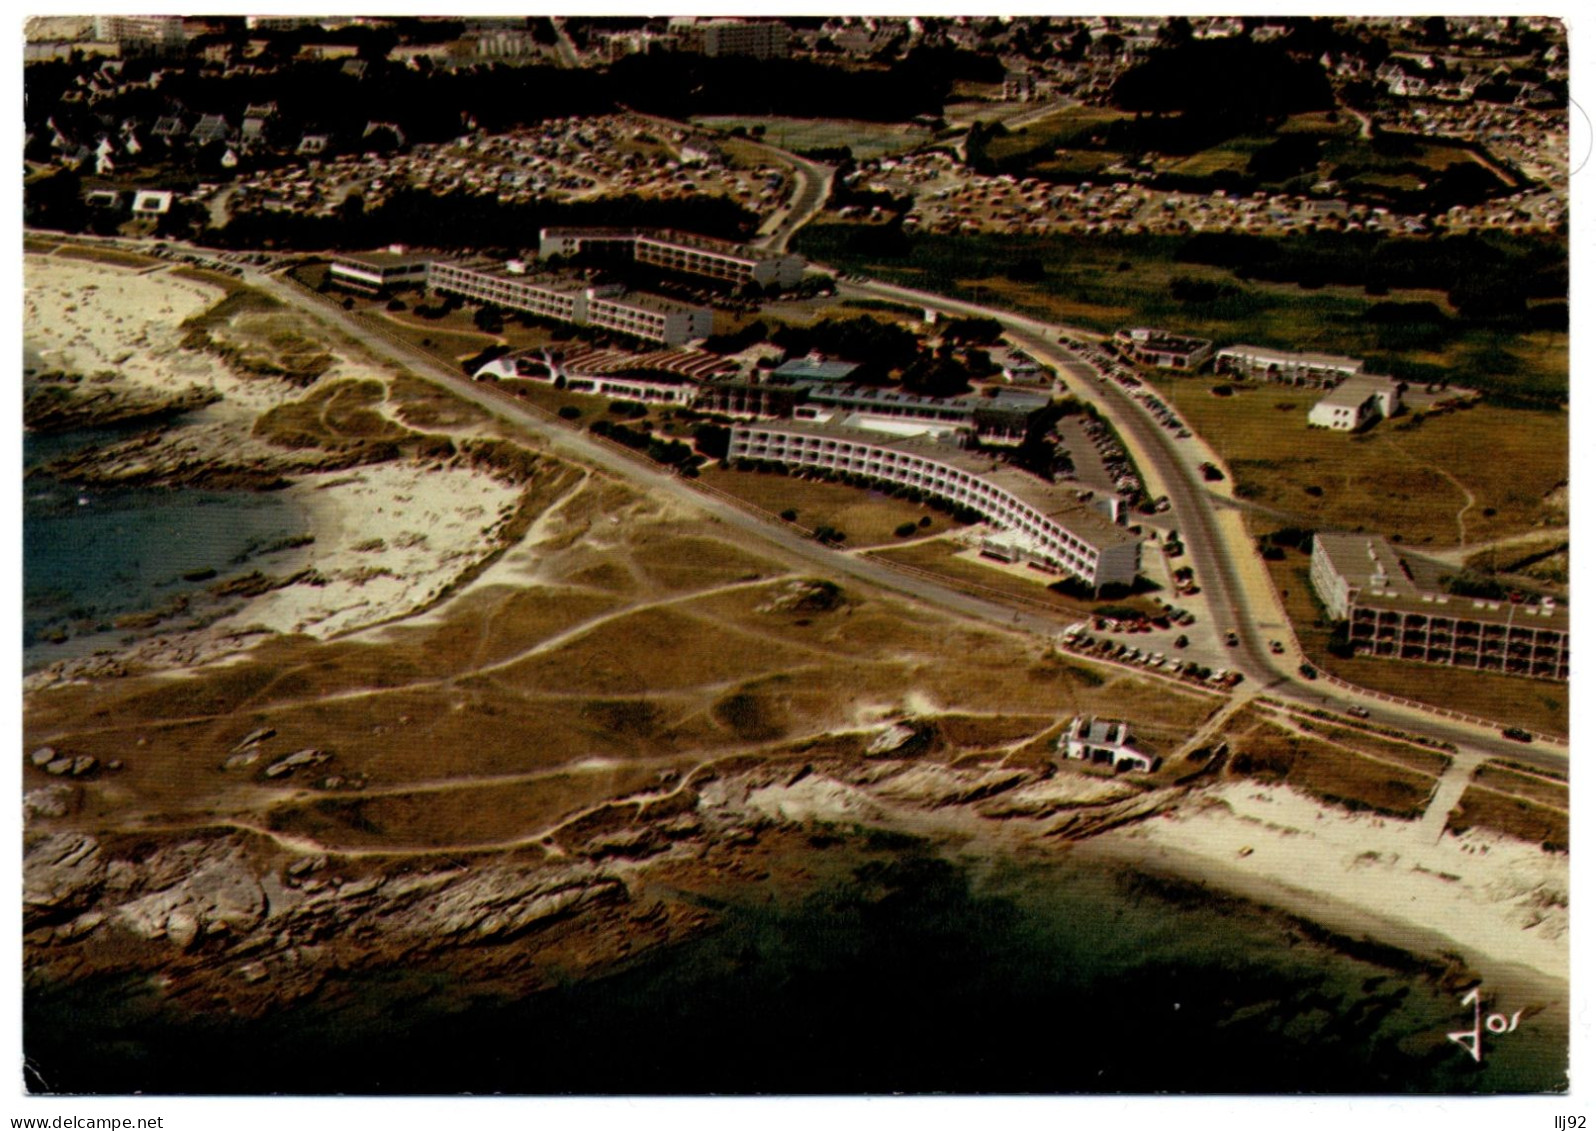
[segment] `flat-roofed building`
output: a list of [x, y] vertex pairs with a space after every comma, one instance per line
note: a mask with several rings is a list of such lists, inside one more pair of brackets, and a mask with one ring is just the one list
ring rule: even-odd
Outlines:
[[859, 369], [858, 363], [836, 360], [827, 360], [812, 355], [785, 361], [772, 371], [772, 377], [777, 380], [800, 383], [807, 382], [833, 383], [844, 382]]
[[1385, 539], [1365, 535], [1322, 533], [1315, 535], [1310, 574], [1315, 590], [1334, 619], [1347, 621], [1348, 644], [1359, 654], [1561, 681], [1568, 680], [1568, 612], [1551, 598], [1487, 599], [1446, 593], [1434, 578], [1396, 552]]
[[188, 38], [182, 15], [133, 15], [111, 14], [93, 16], [93, 32], [95, 41], [119, 44], [126, 48], [168, 51], [179, 50], [185, 46]]
[[542, 277], [528, 274], [515, 260], [505, 263], [489, 260], [454, 262], [434, 260], [427, 271], [428, 289], [441, 294], [451, 294], [478, 303], [492, 305], [560, 322], [587, 324], [589, 299], [593, 294], [622, 293], [621, 287], [594, 288], [582, 281]]
[[740, 55], [761, 59], [786, 58], [789, 54], [791, 33], [786, 24], [770, 20], [744, 20], [729, 18], [685, 18], [671, 21], [669, 28], [683, 50], [712, 57]]
[[623, 257], [668, 271], [721, 280], [733, 284], [789, 287], [801, 281], [805, 264], [801, 257], [772, 252], [689, 233], [598, 228], [551, 228], [540, 231], [539, 257], [566, 256]]
[[793, 466], [848, 472], [917, 489], [973, 511], [1024, 547], [1027, 561], [1042, 568], [1071, 575], [1095, 587], [1112, 584], [1133, 585], [1139, 570], [1141, 538], [1078, 503], [1072, 492], [948, 444], [907, 438], [888, 438], [830, 425], [786, 421], [732, 425], [729, 458], [777, 462]]
[[1187, 372], [1197, 371], [1212, 355], [1212, 342], [1204, 339], [1173, 334], [1151, 328], [1129, 328], [1116, 331], [1112, 340], [1138, 364]]
[[1135, 748], [1129, 725], [1126, 721], [1088, 716], [1075, 716], [1056, 744], [1058, 751], [1070, 759], [1109, 765], [1115, 768], [1152, 772], [1157, 768], [1159, 759]]
[[713, 311], [644, 294], [628, 293], [620, 284], [597, 286], [581, 281], [530, 274], [517, 260], [504, 263], [486, 260], [471, 262], [433, 261], [426, 279], [431, 290], [556, 321], [593, 326], [673, 346], [710, 335]]
[[646, 340], [675, 345], [706, 337], [712, 332], [712, 311], [707, 308], [687, 305], [651, 295], [631, 293], [603, 296], [590, 292], [587, 304], [587, 322], [591, 325], [631, 335]]
[[425, 257], [410, 256], [389, 252], [372, 253], [343, 253], [334, 258], [328, 270], [328, 279], [332, 284], [368, 293], [382, 293], [393, 288], [408, 285], [424, 285], [428, 279], [429, 260]]
[[1383, 417], [1391, 417], [1401, 406], [1401, 386], [1390, 379], [1362, 376], [1346, 380], [1309, 409], [1309, 425], [1335, 430], [1355, 431]]
[[1245, 345], [1235, 345], [1221, 350], [1215, 355], [1216, 371], [1248, 379], [1269, 381], [1300, 386], [1331, 387], [1350, 377], [1361, 375], [1364, 364], [1359, 360], [1340, 356], [1305, 352], [1292, 352]]

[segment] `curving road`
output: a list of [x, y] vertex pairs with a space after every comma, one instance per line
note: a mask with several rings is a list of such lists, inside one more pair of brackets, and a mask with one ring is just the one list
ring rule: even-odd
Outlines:
[[[1096, 381], [1096, 372], [1056, 344], [1061, 335], [1087, 340], [1103, 337], [993, 308], [884, 282], [842, 284], [838, 291], [907, 302], [944, 313], [997, 319], [1019, 344], [1073, 377], [1073, 391], [1096, 405], [1115, 426], [1151, 488], [1170, 497], [1172, 511], [1202, 581], [1213, 627], [1235, 628], [1240, 639], [1230, 664], [1248, 676], [1250, 692], [1264, 691], [1302, 707], [1340, 710], [1357, 703], [1377, 714], [1377, 720], [1483, 752], [1502, 755], [1554, 769], [1567, 769], [1568, 752], [1540, 744], [1531, 747], [1504, 740], [1499, 733], [1386, 702], [1369, 693], [1305, 680], [1294, 670], [1295, 658], [1283, 663], [1269, 653], [1261, 626], [1284, 622], [1270, 586], [1263, 597], [1242, 578], [1238, 563], [1254, 564], [1254, 548], [1241, 523], [1222, 522], [1213, 497], [1177, 448], [1180, 442], [1150, 418], [1116, 383]], [[476, 383], [418, 350], [349, 315], [331, 303], [283, 279], [257, 271], [247, 271], [245, 281], [343, 330], [377, 355], [436, 382], [542, 440], [552, 450], [704, 510], [723, 523], [779, 548], [786, 556], [989, 623], [1052, 637], [1061, 627], [1060, 618], [1015, 610], [858, 556], [838, 552], [702, 490], [686, 480], [557, 423], [490, 385]], [[1274, 635], [1289, 636], [1289, 629], [1272, 628]]]
[[1541, 744], [1527, 746], [1504, 739], [1498, 732], [1387, 702], [1370, 693], [1304, 679], [1296, 669], [1296, 648], [1279, 658], [1269, 652], [1263, 625], [1277, 638], [1291, 639], [1289, 621], [1277, 604], [1271, 583], [1266, 597], [1243, 578], [1237, 564], [1256, 560], [1254, 547], [1242, 524], [1221, 522], [1214, 495], [1196, 477], [1191, 460], [1182, 457], [1178, 440], [1151, 418], [1115, 381], [1098, 382], [1096, 371], [1056, 344], [1061, 335], [1082, 340], [1102, 340], [1102, 335], [1053, 324], [1002, 310], [893, 284], [873, 281], [841, 285], [839, 292], [911, 303], [947, 314], [993, 318], [1002, 323], [1012, 339], [1043, 360], [1072, 375], [1071, 390], [1094, 405], [1112, 422], [1150, 485], [1156, 483], [1171, 500], [1171, 510], [1202, 584], [1216, 629], [1234, 628], [1240, 640], [1230, 665], [1246, 674], [1252, 688], [1304, 707], [1343, 711], [1354, 704], [1370, 710], [1377, 720], [1469, 748], [1565, 771], [1568, 751]]

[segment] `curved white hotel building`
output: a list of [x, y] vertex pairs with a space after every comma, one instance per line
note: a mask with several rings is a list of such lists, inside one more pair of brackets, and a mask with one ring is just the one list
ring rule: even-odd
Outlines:
[[971, 509], [1023, 547], [1026, 558], [1039, 565], [1075, 576], [1090, 585], [1133, 584], [1139, 571], [1141, 538], [1076, 501], [1072, 492], [953, 446], [912, 439], [880, 439], [835, 426], [779, 421], [733, 425], [728, 458], [760, 460], [853, 473], [915, 488]]

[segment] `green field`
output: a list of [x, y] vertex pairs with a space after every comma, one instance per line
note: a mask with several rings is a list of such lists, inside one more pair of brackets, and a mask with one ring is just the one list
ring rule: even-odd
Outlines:
[[1110, 122], [1131, 116], [1125, 112], [1106, 107], [1074, 106], [1063, 108], [1026, 126], [994, 136], [985, 145], [986, 156], [994, 162], [1006, 163], [1022, 157], [1043, 158], [1059, 148], [1076, 148], [1091, 131]]
[[[852, 271], [1107, 333], [1127, 325], [1150, 325], [1227, 344], [1238, 342], [1289, 349], [1320, 351], [1420, 366], [1459, 385], [1548, 404], [1565, 401], [1568, 389], [1568, 334], [1546, 330], [1516, 332], [1469, 325], [1454, 317], [1444, 292], [1398, 288], [1376, 297], [1353, 285], [1312, 287], [1240, 278], [1224, 268], [1180, 260], [1187, 238], [1176, 236], [1075, 236], [1054, 238], [992, 234], [915, 235], [899, 248], [885, 242], [868, 225], [812, 224], [800, 233], [794, 249], [813, 259]], [[1371, 323], [1365, 315], [1381, 303], [1433, 303], [1446, 321], [1419, 327]], [[1210, 287], [1212, 294], [1200, 300], [1177, 298], [1171, 284], [1177, 280]], [[1042, 277], [1019, 282], [1009, 277], [1017, 262], [1039, 261]], [[1530, 246], [1503, 239], [1508, 247]]]
[[[780, 148], [796, 152], [845, 146], [851, 149], [855, 158], [862, 160], [916, 148], [930, 139], [932, 133], [923, 127], [906, 124], [840, 120], [790, 118], [773, 116], [706, 116], [690, 119], [694, 125], [726, 132], [740, 126], [758, 139]], [[763, 137], [759, 138], [753, 133], [757, 127], [764, 127]]]
[[[795, 478], [769, 473], [726, 471], [707, 466], [700, 472], [701, 483], [742, 499], [775, 516], [789, 509], [797, 511], [795, 522], [808, 529], [829, 526], [846, 534], [845, 547], [881, 546], [902, 540], [894, 532], [906, 523], [916, 524], [915, 538], [941, 533], [955, 526], [946, 515], [923, 504], [917, 504], [858, 487]], [[929, 518], [927, 526], [919, 527], [919, 521]]]
[[1322, 393], [1270, 385], [1227, 384], [1234, 394], [1221, 398], [1210, 391], [1222, 383], [1211, 377], [1158, 380], [1159, 393], [1228, 462], [1241, 497], [1294, 517], [1297, 525], [1374, 532], [1414, 546], [1449, 549], [1567, 523], [1567, 510], [1552, 493], [1569, 478], [1568, 415], [1479, 404], [1444, 414], [1428, 414], [1417, 427], [1403, 428], [1404, 420], [1383, 421], [1359, 436], [1308, 427], [1306, 414]]

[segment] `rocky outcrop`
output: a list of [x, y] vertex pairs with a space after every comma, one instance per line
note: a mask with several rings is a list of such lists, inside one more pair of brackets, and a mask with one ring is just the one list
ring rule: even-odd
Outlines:
[[23, 409], [24, 426], [29, 430], [41, 433], [61, 432], [87, 428], [138, 423], [157, 424], [221, 400], [221, 394], [214, 390], [194, 386], [175, 394], [162, 395], [138, 386], [114, 383], [95, 386], [90, 392], [54, 385], [41, 390], [26, 398]]
[[249, 435], [241, 435], [236, 428], [220, 424], [211, 426], [192, 426], [169, 432], [153, 431], [119, 443], [82, 450], [33, 470], [28, 474], [45, 474], [61, 481], [96, 486], [192, 486], [216, 489], [273, 489], [287, 486], [293, 476], [312, 472], [337, 470], [394, 457], [398, 452], [367, 449], [337, 453], [316, 448], [286, 449]]
[[25, 843], [23, 901], [25, 926], [66, 918], [89, 907], [106, 881], [106, 863], [97, 840], [84, 834], [65, 832], [41, 837]]
[[[875, 757], [867, 761], [736, 762], [668, 781], [576, 816], [540, 846], [502, 855], [352, 857], [246, 832], [103, 841], [78, 832], [30, 833], [25, 861], [26, 965], [29, 979], [72, 980], [97, 972], [159, 971], [172, 993], [223, 1008], [255, 1012], [317, 991], [329, 971], [395, 963], [463, 964], [519, 990], [548, 984], [541, 955], [556, 953], [559, 969], [600, 970], [713, 921], [695, 901], [637, 901], [657, 868], [674, 890], [682, 876], [751, 881], [768, 874], [753, 855], [762, 838], [871, 827], [963, 838], [1009, 814], [1041, 836], [1073, 821], [1084, 831], [1133, 820], [1156, 810], [1164, 795], [1105, 784], [1062, 791], [1035, 768], [968, 767]], [[263, 727], [225, 746], [225, 761], [264, 782], [272, 732]], [[83, 785], [62, 782], [34, 789], [27, 804], [40, 823], [71, 814]], [[307, 747], [269, 764], [311, 766], [321, 753]]]

